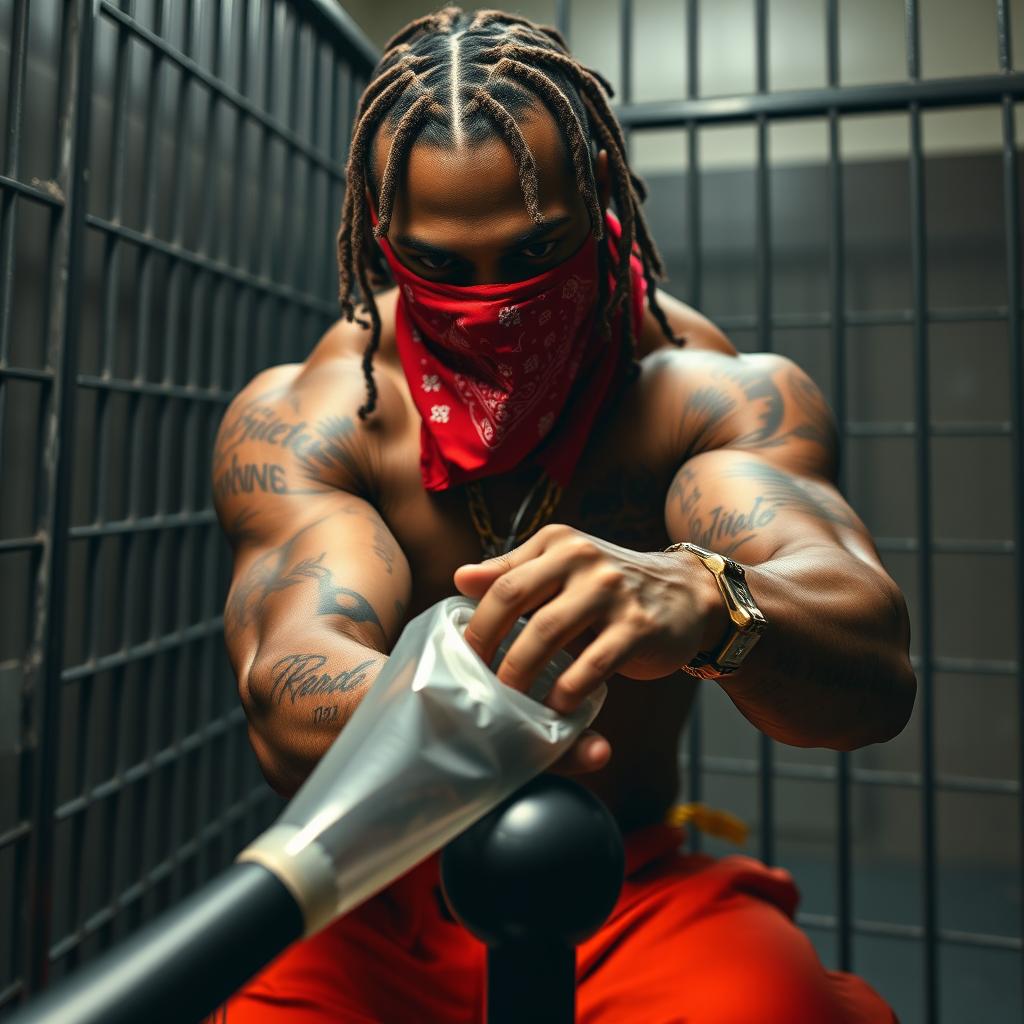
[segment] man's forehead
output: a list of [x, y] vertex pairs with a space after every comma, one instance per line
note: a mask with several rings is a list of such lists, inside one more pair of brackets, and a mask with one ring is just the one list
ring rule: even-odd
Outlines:
[[[476, 208], [484, 214], [489, 207], [523, 203], [518, 164], [507, 141], [495, 125], [495, 132], [477, 144], [466, 141], [459, 147], [435, 145], [428, 141], [417, 142], [409, 152], [395, 194], [397, 208], [439, 215], [455, 206], [465, 215], [471, 215]], [[541, 203], [564, 201], [568, 193], [577, 191], [575, 175], [560, 129], [547, 108], [540, 104], [517, 115], [516, 122], [535, 160]], [[379, 190], [394, 132], [382, 128], [374, 143], [374, 179]]]

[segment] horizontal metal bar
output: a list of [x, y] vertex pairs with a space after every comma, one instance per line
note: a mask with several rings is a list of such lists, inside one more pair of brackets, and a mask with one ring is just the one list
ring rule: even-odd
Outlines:
[[286, 126], [263, 111], [249, 100], [203, 68], [193, 60], [144, 27], [108, 0], [99, 0], [99, 9], [178, 66], [182, 71], [196, 79], [226, 101], [262, 125], [265, 129], [278, 137], [292, 149], [301, 154], [339, 180], [344, 178], [343, 166], [307, 144]]
[[[936, 776], [936, 787], [946, 791], [1015, 796], [1020, 790], [1018, 781], [1011, 779], [976, 777], [959, 774], [945, 773]], [[871, 786], [919, 788], [922, 784], [922, 775], [918, 772], [869, 769], [853, 767], [849, 776], [853, 782]], [[835, 764], [800, 764], [777, 759], [774, 772], [777, 777], [816, 782], [835, 782], [839, 776]], [[701, 761], [702, 770], [716, 774], [741, 777], [757, 777], [759, 773], [759, 761], [753, 758], [706, 756]]]
[[339, 315], [338, 304], [319, 299], [315, 296], [304, 294], [270, 279], [251, 274], [238, 268], [157, 238], [111, 222], [94, 215], [88, 215], [85, 220], [89, 226], [132, 243], [140, 247], [147, 248], [205, 271], [312, 311], [318, 314], [334, 317]]
[[58, 185], [54, 182], [35, 184], [27, 184], [15, 178], [0, 173], [0, 188], [5, 188], [16, 193], [25, 198], [48, 205], [58, 209], [63, 208], [65, 204], [65, 199]]
[[254, 788], [244, 797], [229, 808], [213, 822], [204, 826], [197, 835], [177, 848], [172, 856], [167, 858], [146, 873], [140, 881], [122, 890], [111, 905], [90, 916], [81, 927], [70, 933], [50, 948], [49, 959], [52, 964], [65, 956], [96, 932], [103, 928], [121, 912], [140, 899], [157, 884], [172, 873], [182, 863], [197, 855], [201, 849], [215, 839], [237, 819], [248, 813], [252, 806], [268, 801], [275, 795], [265, 783]]
[[[1014, 936], [982, 933], [973, 933], [961, 930], [939, 929], [936, 934], [940, 942], [952, 945], [1003, 949], [1010, 951], [1021, 951], [1022, 939]], [[853, 931], [860, 934], [919, 941], [924, 938], [924, 930], [921, 926], [866, 920], [854, 920]], [[839, 924], [835, 915], [828, 915], [799, 912], [796, 917], [797, 923], [803, 927], [834, 931]]]
[[4, 377], [9, 379], [24, 380], [42, 383], [51, 383], [54, 379], [53, 370], [24, 368], [7, 365], [0, 365], [0, 377]]
[[[1019, 664], [1017, 660], [1001, 659], [979, 659], [948, 657], [933, 657], [930, 662], [935, 670], [952, 674], [1003, 675], [1017, 675]], [[919, 661], [918, 656], [911, 656], [911, 664], [916, 667]]]
[[834, 110], [841, 114], [874, 113], [905, 110], [913, 103], [923, 108], [940, 106], [946, 107], [999, 102], [1003, 96], [1024, 97], [1024, 73], [1007, 74], [808, 89], [707, 98], [654, 101], [619, 106], [615, 111], [622, 125], [631, 129], [678, 127], [688, 123], [703, 125], [755, 120], [760, 117], [778, 119], [823, 116]]
[[87, 792], [74, 797], [56, 808], [54, 817], [56, 821], [65, 820], [83, 812], [91, 806], [121, 792], [128, 787], [181, 760], [184, 756], [209, 744], [212, 739], [245, 722], [244, 710], [239, 705], [226, 714], [210, 721], [200, 729], [93, 787]]
[[112, 521], [73, 527], [69, 531], [69, 535], [72, 540], [88, 538], [133, 534], [151, 531], [169, 530], [198, 527], [214, 524], [217, 520], [213, 509], [199, 512], [178, 513]]
[[[944, 554], [959, 554], [1004, 555], [1013, 554], [1015, 550], [1015, 541], [1008, 540], [936, 539], [929, 547], [930, 552]], [[921, 547], [915, 537], [876, 537], [874, 541], [880, 552], [886, 552], [908, 554], [917, 553]]]
[[[929, 310], [926, 315], [926, 322], [943, 323], [1007, 322], [1009, 315], [1009, 306], [982, 306], [976, 307], [950, 307]], [[907, 326], [913, 323], [913, 311], [900, 309], [874, 311], [847, 311], [840, 320], [844, 325], [856, 327], [873, 326]], [[806, 313], [775, 314], [771, 319], [772, 330], [831, 329], [832, 317], [828, 312]], [[705, 312], [722, 330], [756, 330], [758, 323], [757, 314], [729, 314], [718, 316], [711, 312]]]
[[0, 554], [10, 553], [35, 549], [44, 547], [46, 543], [44, 536], [37, 536], [17, 538], [0, 539]]
[[223, 629], [223, 615], [211, 619], [191, 625], [183, 629], [120, 651], [93, 659], [79, 665], [63, 669], [61, 673], [61, 679], [64, 684], [148, 658], [202, 639], [208, 635], [219, 632]]
[[[994, 555], [1001, 556], [1015, 554], [1015, 542], [1011, 540], [943, 539], [933, 540], [929, 548], [931, 553], [948, 554]], [[915, 537], [896, 537], [874, 536], [874, 543], [880, 552], [907, 554], [913, 554], [919, 552], [920, 546]]]
[[[1009, 422], [933, 422], [929, 425], [929, 434], [934, 436], [979, 437], [1009, 436], [1013, 430]], [[845, 428], [848, 435], [858, 437], [912, 437], [916, 435], [916, 424], [912, 421], [848, 421]]]
[[201, 388], [193, 386], [120, 379], [84, 374], [79, 374], [76, 381], [80, 386], [91, 389], [201, 402], [209, 402], [227, 405], [237, 392]]
[[28, 821], [23, 821], [0, 835], [0, 851], [29, 835], [31, 831], [31, 825]]

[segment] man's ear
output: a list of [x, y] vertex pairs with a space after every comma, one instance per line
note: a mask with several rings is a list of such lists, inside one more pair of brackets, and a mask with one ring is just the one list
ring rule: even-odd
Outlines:
[[600, 149], [595, 160], [594, 168], [595, 182], [597, 186], [600, 205], [601, 210], [607, 210], [611, 196], [611, 186], [608, 165], [608, 155], [606, 149]]

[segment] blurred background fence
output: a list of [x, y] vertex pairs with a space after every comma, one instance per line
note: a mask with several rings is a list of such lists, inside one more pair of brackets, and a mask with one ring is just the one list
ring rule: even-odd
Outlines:
[[[635, 166], [650, 184], [649, 217], [672, 274], [665, 288], [713, 317], [743, 351], [770, 349], [794, 357], [824, 389], [842, 427], [843, 486], [910, 602], [920, 695], [911, 724], [895, 742], [845, 755], [779, 746], [756, 733], [715, 686], [707, 687], [679, 758], [686, 796], [736, 811], [753, 825], [752, 853], [793, 870], [804, 895], [800, 918], [827, 965], [856, 969], [893, 1003], [905, 1024], [1022, 1019], [1022, 813], [1024, 448], [1022, 438], [1020, 159], [1024, 1], [1005, 0], [522, 0], [513, 9], [564, 30], [576, 55], [612, 79]], [[336, 314], [334, 240], [351, 112], [382, 42], [429, 5], [419, 2], [239, 0], [0, 0], [0, 124], [4, 141], [0, 194], [0, 768], [0, 994], [0, 1010], [119, 937], [215, 873], [278, 806], [254, 765], [220, 633], [229, 559], [213, 514], [206, 473], [213, 432], [229, 397], [262, 366], [302, 359]]]

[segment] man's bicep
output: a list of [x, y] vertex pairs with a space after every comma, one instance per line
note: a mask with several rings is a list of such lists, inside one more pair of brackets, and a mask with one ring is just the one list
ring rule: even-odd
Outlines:
[[689, 540], [748, 564], [759, 564], [783, 551], [813, 546], [838, 546], [881, 569], [881, 563], [867, 528], [833, 485], [821, 477], [803, 476], [774, 464], [768, 457], [746, 451], [724, 448], [706, 452], [689, 459], [675, 474], [665, 502], [666, 529], [672, 541]]
[[383, 653], [390, 651], [400, 631], [411, 594], [411, 572], [403, 551], [374, 507], [357, 496], [338, 491], [303, 499], [290, 495], [257, 504], [245, 525], [250, 534], [236, 550], [232, 582], [225, 608], [225, 637], [240, 679], [258, 657], [266, 657], [284, 643], [301, 638], [301, 634], [338, 633]]

